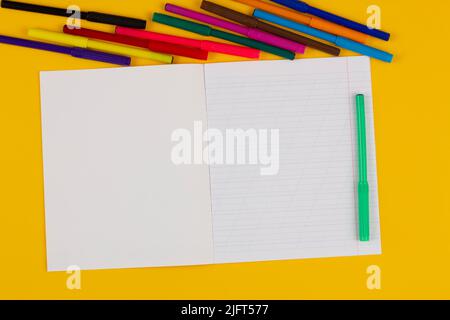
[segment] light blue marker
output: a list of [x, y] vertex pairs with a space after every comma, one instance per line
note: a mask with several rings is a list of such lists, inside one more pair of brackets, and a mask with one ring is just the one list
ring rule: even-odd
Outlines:
[[345, 49], [386, 62], [392, 62], [393, 58], [393, 55], [389, 53], [342, 37], [338, 36], [306, 26], [264, 11], [259, 9], [256, 9], [253, 14], [254, 17], [298, 31], [320, 39], [325, 40]]

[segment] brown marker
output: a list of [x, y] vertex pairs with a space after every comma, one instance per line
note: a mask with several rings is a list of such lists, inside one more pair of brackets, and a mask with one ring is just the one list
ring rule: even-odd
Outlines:
[[239, 12], [214, 3], [209, 1], [204, 0], [201, 5], [202, 9], [246, 26], [255, 28], [293, 41], [335, 56], [339, 56], [341, 50], [338, 48], [312, 39], [283, 29], [261, 21], [251, 16]]

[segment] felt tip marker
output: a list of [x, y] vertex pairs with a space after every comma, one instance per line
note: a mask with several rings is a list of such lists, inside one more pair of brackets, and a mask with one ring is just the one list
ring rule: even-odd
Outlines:
[[57, 43], [69, 45], [82, 48], [86, 48], [118, 54], [121, 54], [129, 56], [136, 57], [158, 61], [163, 63], [170, 64], [173, 62], [173, 57], [169, 55], [152, 52], [147, 50], [128, 47], [89, 39], [84, 37], [38, 29], [29, 29], [28, 34], [30, 37]]
[[301, 44], [306, 46], [326, 53], [335, 56], [339, 56], [340, 52], [339, 48], [326, 44], [304, 36], [275, 26], [258, 20], [254, 17], [225, 7], [212, 2], [204, 0], [201, 4], [201, 9], [220, 16], [224, 18], [249, 27], [258, 29]]
[[[146, 25], [146, 21], [138, 19], [102, 13], [96, 12], [79, 12], [79, 18], [85, 20], [93, 22], [108, 24], [113, 25], [118, 25], [133, 28], [141, 29], [145, 29]], [[1, 7], [3, 8], [45, 14], [66, 17], [72, 17], [74, 14], [74, 12], [65, 8], [58, 8], [27, 3], [19, 2], [15, 1], [1, 0]]]
[[151, 51], [180, 56], [201, 60], [207, 60], [208, 56], [208, 51], [200, 50], [200, 49], [173, 44], [136, 38], [117, 34], [104, 32], [85, 28], [71, 28], [68, 26], [64, 26], [63, 33], [112, 42], [119, 43], [151, 50]]
[[387, 41], [390, 39], [390, 34], [386, 32], [376, 29], [372, 29], [365, 25], [342, 17], [314, 7], [302, 1], [296, 0], [270, 0], [279, 4], [287, 7], [294, 10], [315, 16], [323, 19], [337, 24], [374, 37], [380, 39]]
[[34, 49], [52, 52], [69, 55], [73, 57], [90, 60], [114, 64], [124, 66], [129, 66], [131, 62], [131, 58], [119, 55], [106, 53], [82, 48], [74, 47], [68, 47], [52, 44], [36, 41], [13, 37], [0, 35], [0, 43], [17, 46]]
[[201, 22], [211, 25], [239, 34], [243, 35], [251, 39], [269, 44], [283, 49], [302, 54], [305, 52], [306, 47], [302, 44], [283, 38], [277, 36], [255, 28], [252, 28], [238, 24], [221, 19], [172, 4], [166, 4], [165, 9], [167, 11], [176, 14]]
[[258, 59], [260, 56], [260, 50], [217, 42], [205, 40], [200, 40], [189, 38], [170, 35], [166, 34], [134, 29], [122, 27], [116, 27], [115, 32], [117, 34], [137, 38], [156, 41], [200, 49], [205, 51], [241, 57], [253, 59]]
[[358, 193], [359, 224], [359, 233], [360, 241], [370, 241], [370, 227], [369, 223], [370, 219], [369, 202], [369, 186], [367, 176], [367, 152], [366, 139], [365, 106], [364, 95], [358, 94], [356, 98], [357, 130], [358, 134], [358, 168], [359, 172]]
[[306, 25], [310, 27], [336, 35], [350, 39], [357, 42], [364, 43], [368, 40], [369, 36], [363, 33], [342, 26], [313, 16], [309, 16], [277, 5], [258, 0], [233, 0], [242, 3], [254, 8], [259, 9], [290, 20]]
[[393, 61], [393, 55], [389, 53], [363, 44], [338, 36], [318, 30], [272, 14], [258, 9], [256, 9], [252, 15], [257, 18], [291, 29], [325, 40], [345, 49], [389, 63]]
[[222, 31], [212, 28], [207, 25], [194, 22], [159, 13], [153, 13], [153, 21], [159, 23], [205, 36], [210, 36], [228, 41], [253, 48], [273, 54], [287, 59], [294, 60], [295, 58], [295, 53], [291, 51], [287, 50], [245, 37]]

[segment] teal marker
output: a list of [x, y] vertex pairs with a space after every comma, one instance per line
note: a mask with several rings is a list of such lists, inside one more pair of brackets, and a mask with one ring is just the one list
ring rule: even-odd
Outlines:
[[358, 137], [358, 158], [359, 166], [358, 200], [359, 220], [359, 235], [360, 241], [370, 241], [369, 208], [369, 186], [367, 176], [367, 158], [366, 135], [365, 108], [364, 95], [358, 94], [356, 97], [357, 125]]
[[295, 53], [290, 51], [273, 46], [265, 43], [227, 32], [225, 32], [212, 28], [207, 25], [194, 22], [159, 13], [154, 13], [152, 21], [177, 28], [201, 35], [206, 36], [210, 36], [242, 45], [270, 53], [290, 60], [295, 60]]

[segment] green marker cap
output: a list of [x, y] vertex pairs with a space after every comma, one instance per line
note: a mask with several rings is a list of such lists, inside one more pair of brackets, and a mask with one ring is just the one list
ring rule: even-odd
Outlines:
[[206, 25], [200, 24], [186, 20], [159, 13], [154, 13], [152, 19], [153, 21], [167, 25], [181, 29], [195, 33], [205, 36], [210, 36], [213, 29]]

